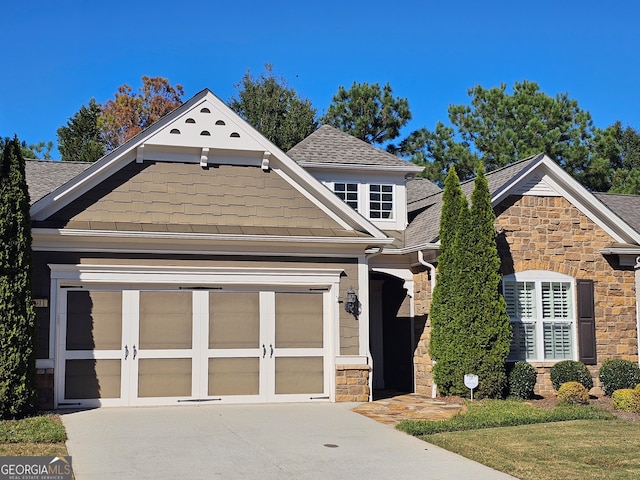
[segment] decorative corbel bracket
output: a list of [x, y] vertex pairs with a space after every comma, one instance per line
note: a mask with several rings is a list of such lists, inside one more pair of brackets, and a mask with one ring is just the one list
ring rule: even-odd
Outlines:
[[144, 155], [144, 145], [141, 145], [137, 147], [136, 152], [136, 163], [140, 164], [143, 163]]
[[264, 172], [268, 172], [270, 169], [269, 163], [270, 159], [271, 153], [267, 151], [265, 151], [263, 155], [263, 157], [261, 167]]
[[207, 147], [203, 147], [201, 151], [200, 162], [200, 166], [202, 167], [206, 167], [208, 166], [209, 158], [209, 148]]

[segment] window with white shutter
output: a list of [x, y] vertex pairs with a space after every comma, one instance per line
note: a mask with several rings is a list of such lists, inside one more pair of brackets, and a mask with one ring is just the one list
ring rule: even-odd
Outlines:
[[551, 272], [539, 271], [529, 271], [507, 276], [503, 279], [503, 293], [512, 325], [513, 336], [509, 356], [509, 360], [548, 361], [556, 361], [574, 358], [574, 335], [575, 323], [573, 285], [573, 280], [569, 277]]

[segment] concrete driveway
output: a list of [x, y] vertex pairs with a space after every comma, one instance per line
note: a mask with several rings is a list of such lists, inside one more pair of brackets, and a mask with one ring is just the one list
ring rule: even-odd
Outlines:
[[69, 437], [67, 444], [77, 480], [90, 480], [122, 478], [143, 479], [254, 479], [258, 480], [285, 479], [362, 479], [497, 480], [513, 478], [414, 438], [385, 425], [351, 411], [355, 404], [316, 404], [228, 405], [202, 405], [173, 407], [107, 408], [62, 414], [62, 418]]

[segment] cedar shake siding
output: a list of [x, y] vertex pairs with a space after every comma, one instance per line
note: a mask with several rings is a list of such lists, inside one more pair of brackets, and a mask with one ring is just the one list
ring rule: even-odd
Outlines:
[[220, 165], [203, 169], [197, 164], [190, 164], [146, 161], [140, 164], [133, 162], [56, 213], [43, 222], [39, 222], [34, 226], [99, 230], [148, 231], [161, 231], [196, 233], [291, 235], [352, 236], [357, 234], [345, 230], [334, 220], [288, 183], [274, 171], [264, 172], [261, 168], [252, 166]]

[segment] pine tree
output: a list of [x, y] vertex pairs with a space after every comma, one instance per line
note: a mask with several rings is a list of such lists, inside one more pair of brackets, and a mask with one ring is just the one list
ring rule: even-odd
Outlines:
[[80, 109], [73, 117], [69, 119], [66, 126], [62, 126], [57, 130], [58, 142], [58, 148], [61, 154], [62, 161], [70, 161], [93, 162], [102, 157], [105, 153], [105, 145], [101, 138], [101, 133], [99, 127], [99, 118], [102, 111], [100, 105], [92, 98], [89, 102], [88, 107], [83, 105]]
[[35, 313], [32, 299], [31, 278], [31, 239], [29, 205], [29, 196], [25, 176], [25, 163], [22, 156], [18, 139], [14, 138], [4, 149], [0, 166], [0, 370], [0, 418], [15, 418], [27, 415], [35, 409], [36, 398], [35, 379]]

